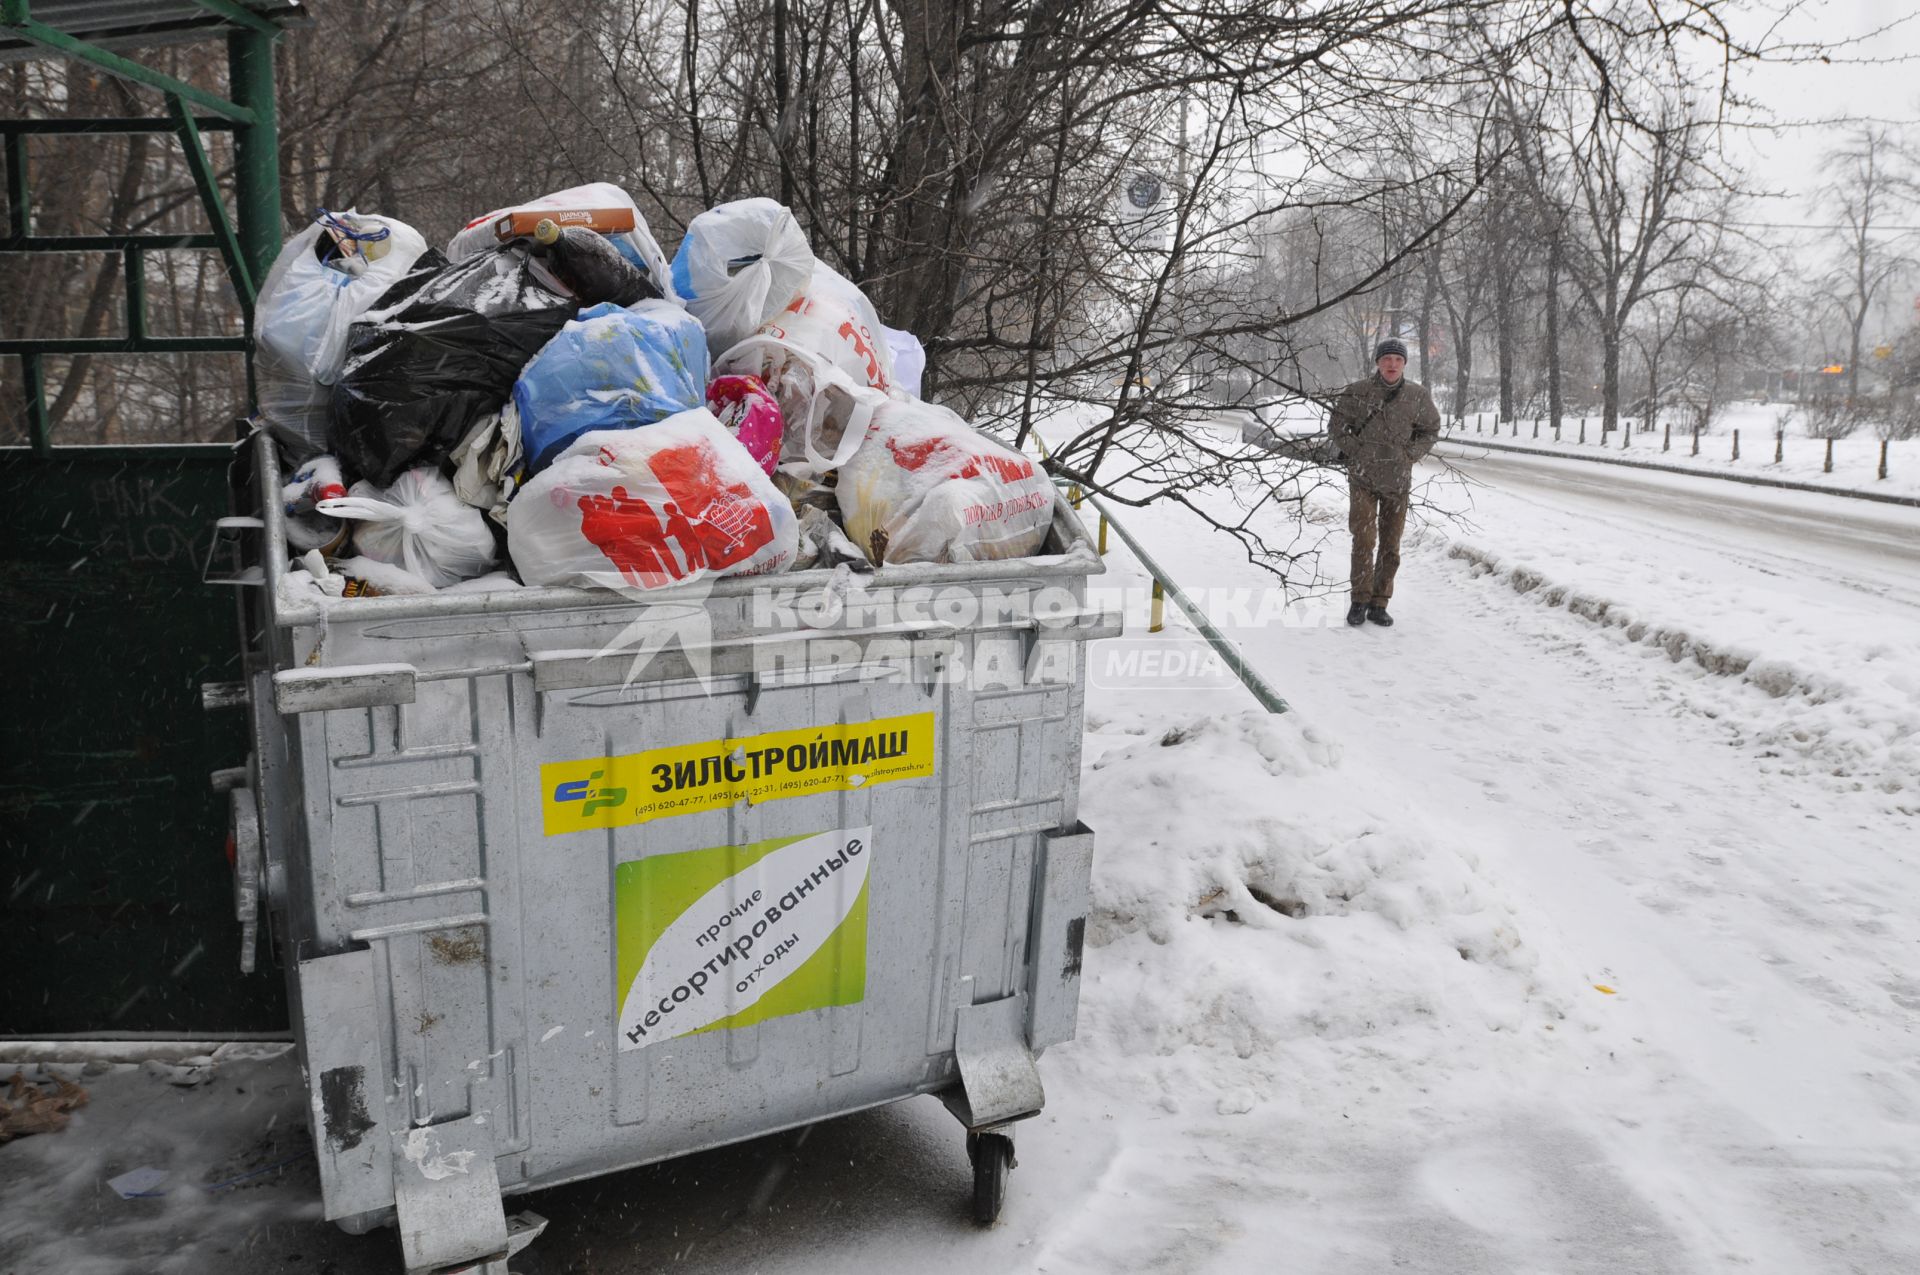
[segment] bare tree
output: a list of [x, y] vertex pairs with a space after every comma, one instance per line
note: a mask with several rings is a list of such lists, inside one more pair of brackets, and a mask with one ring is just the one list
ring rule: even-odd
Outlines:
[[1823, 282], [1845, 322], [1848, 344], [1845, 371], [1848, 403], [1858, 403], [1863, 329], [1876, 302], [1894, 275], [1913, 264], [1913, 258], [1901, 250], [1907, 236], [1889, 233], [1888, 227], [1917, 201], [1909, 154], [1894, 144], [1885, 128], [1869, 125], [1856, 131], [1845, 146], [1829, 155], [1821, 165], [1827, 180], [1818, 193], [1818, 206], [1839, 220], [1842, 230], [1834, 268]]

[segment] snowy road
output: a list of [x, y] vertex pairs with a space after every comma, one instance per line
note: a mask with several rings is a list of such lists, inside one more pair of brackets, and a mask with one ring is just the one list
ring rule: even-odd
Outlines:
[[[1339, 596], [1265, 610], [1268, 579], [1190, 515], [1159, 507], [1126, 518], [1183, 585], [1245, 618], [1233, 635], [1297, 710], [1271, 719], [1235, 684], [1195, 690], [1114, 662], [1094, 670], [1082, 815], [1100, 836], [1080, 1039], [1043, 1059], [1049, 1110], [1024, 1128], [1003, 1222], [983, 1233], [966, 1222], [959, 1130], [930, 1099], [527, 1198], [554, 1226], [516, 1265], [523, 1271], [1270, 1271], [1530, 1275], [1536, 1272], [1890, 1272], [1920, 1269], [1920, 835], [1920, 617], [1915, 614], [1920, 513], [1611, 469], [1503, 458], [1466, 464], [1479, 486], [1440, 478], [1427, 495], [1468, 522], [1430, 522], [1407, 552], [1391, 630], [1346, 628]], [[223, 1138], [266, 1161], [262, 1112], [299, 1109], [284, 1063], [184, 1091], [117, 1075], [66, 1135], [23, 1140], [0, 1153], [0, 1254], [0, 1271], [390, 1271], [393, 1236], [347, 1237], [312, 1219], [310, 1166], [240, 1198], [118, 1201], [99, 1182], [133, 1164], [204, 1159]], [[1105, 582], [1126, 593], [1134, 642], [1199, 653], [1192, 635], [1145, 636], [1145, 577], [1117, 546]], [[1312, 526], [1336, 575], [1345, 552], [1343, 510], [1317, 505]]]
[[1784, 568], [1812, 581], [1831, 581], [1920, 607], [1920, 510], [1838, 497], [1790, 492], [1724, 481], [1712, 482], [1581, 461], [1522, 457], [1447, 444], [1438, 453], [1477, 480], [1497, 489], [1506, 500], [1579, 517], [1598, 535], [1603, 531], [1624, 537], [1623, 551], [1653, 563], [1664, 558], [1663, 547], [1674, 543], [1717, 549], [1724, 561], [1776, 575]]

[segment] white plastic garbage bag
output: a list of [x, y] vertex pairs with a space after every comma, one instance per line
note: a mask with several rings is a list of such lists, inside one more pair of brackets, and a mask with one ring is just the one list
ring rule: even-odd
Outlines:
[[336, 381], [347, 356], [347, 329], [409, 270], [428, 246], [418, 231], [404, 222], [350, 210], [339, 214], [321, 211], [319, 219], [288, 241], [273, 261], [254, 307], [254, 322], [261, 344], [324, 385]]
[[547, 468], [531, 478], [508, 507], [509, 551], [522, 579], [530, 585], [663, 588], [711, 577], [785, 570], [797, 549], [797, 520], [792, 508], [749, 453], [704, 406], [638, 429], [594, 431], [579, 438]]
[[715, 367], [716, 375], [758, 376], [774, 394], [784, 420], [777, 470], [798, 478], [815, 479], [841, 466], [858, 447], [874, 410], [887, 399], [885, 392], [863, 384], [817, 352], [780, 337], [758, 333], [733, 346]]
[[916, 398], [920, 397], [926, 359], [924, 347], [917, 337], [910, 331], [883, 326], [880, 331], [890, 352], [894, 371], [893, 390]]
[[496, 561], [495, 541], [482, 512], [461, 500], [450, 482], [434, 467], [421, 467], [405, 471], [386, 490], [364, 481], [355, 483], [345, 497], [319, 502], [320, 513], [356, 521], [352, 545], [363, 557], [401, 567], [437, 589], [487, 572]]
[[949, 563], [1028, 556], [1040, 549], [1051, 519], [1054, 493], [1049, 479], [1032, 460], [976, 431], [951, 410], [915, 399], [889, 401], [877, 408], [861, 445], [840, 469], [837, 496], [849, 536], [876, 563]]
[[668, 300], [679, 300], [672, 289], [671, 268], [636, 204], [624, 190], [610, 183], [596, 182], [557, 191], [529, 202], [495, 210], [473, 220], [453, 236], [445, 249], [448, 261], [456, 262], [500, 244], [495, 225], [503, 217], [516, 212], [583, 210], [623, 208], [632, 212], [633, 229], [609, 235], [615, 246], [636, 265], [647, 270], [660, 294]]
[[885, 392], [891, 387], [894, 374], [892, 354], [883, 336], [884, 327], [870, 299], [859, 287], [823, 263], [816, 262], [805, 290], [759, 329], [768, 334], [786, 339], [827, 357], [836, 366], [863, 384]]
[[752, 198], [720, 204], [691, 220], [672, 263], [674, 287], [690, 311], [704, 324], [711, 349], [722, 350], [742, 339], [788, 307], [806, 289], [816, 264], [808, 240], [788, 209], [770, 198]]
[[885, 400], [893, 377], [892, 359], [870, 300], [854, 285], [824, 265], [817, 263], [806, 292], [753, 334], [726, 350], [715, 362], [714, 373], [759, 376], [774, 393], [785, 422], [779, 469], [803, 477], [816, 477], [840, 466], [859, 445], [874, 407]]
[[350, 325], [413, 266], [426, 249], [424, 238], [399, 220], [355, 212], [329, 213], [323, 210], [319, 218], [284, 245], [260, 288], [255, 313], [258, 344], [256, 371], [261, 412], [319, 447], [325, 444], [329, 386], [337, 380], [344, 362]]

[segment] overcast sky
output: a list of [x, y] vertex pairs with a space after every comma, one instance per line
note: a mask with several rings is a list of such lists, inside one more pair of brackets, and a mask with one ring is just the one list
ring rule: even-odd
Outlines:
[[[1784, 222], [1821, 221], [1806, 202], [1818, 184], [1819, 159], [1847, 130], [1846, 117], [1868, 118], [1901, 124], [1912, 134], [1920, 114], [1920, 21], [1911, 0], [1815, 0], [1802, 6], [1779, 27], [1778, 38], [1812, 43], [1859, 38], [1881, 27], [1894, 29], [1865, 43], [1835, 49], [1832, 63], [1806, 62], [1752, 66], [1738, 73], [1733, 88], [1781, 121], [1811, 121], [1775, 135], [1750, 133], [1729, 143], [1730, 152], [1747, 165], [1755, 186], [1787, 192], [1789, 197], [1762, 204], [1761, 220]], [[1778, 4], [1754, 4], [1746, 14], [1755, 34], [1778, 14]]]

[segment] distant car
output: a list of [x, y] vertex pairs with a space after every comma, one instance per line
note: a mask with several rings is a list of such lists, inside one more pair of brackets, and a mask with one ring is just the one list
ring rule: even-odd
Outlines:
[[1238, 424], [1240, 441], [1295, 459], [1315, 464], [1333, 464], [1338, 463], [1331, 441], [1322, 430], [1304, 428], [1301, 421], [1271, 423], [1258, 409], [1224, 409], [1218, 414], [1221, 422]]

